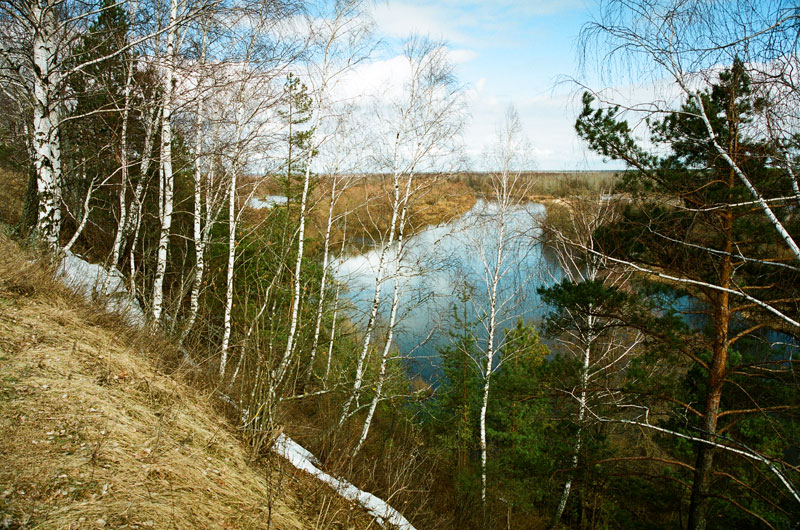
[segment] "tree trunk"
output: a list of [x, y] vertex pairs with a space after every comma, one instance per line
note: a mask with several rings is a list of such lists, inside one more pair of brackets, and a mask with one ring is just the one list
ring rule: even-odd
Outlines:
[[330, 374], [331, 366], [331, 362], [333, 351], [333, 347], [335, 339], [336, 323], [340, 290], [340, 286], [337, 282], [332, 309], [332, 319], [328, 347], [325, 372], [323, 378], [323, 388], [327, 388], [327, 382]]
[[354, 456], [359, 452], [368, 435], [373, 417], [382, 394], [382, 389], [385, 382], [387, 366], [393, 338], [399, 301], [399, 273], [403, 250], [403, 234], [405, 226], [412, 179], [414, 175], [409, 175], [403, 200], [403, 205], [398, 226], [396, 253], [396, 270], [387, 336], [382, 353], [380, 367], [374, 395], [367, 414], [358, 443], [353, 451]]
[[[707, 387], [701, 437], [709, 441], [715, 441], [722, 391], [726, 375], [729, 341], [730, 305], [729, 294], [725, 290], [714, 293], [713, 300], [714, 304], [713, 313], [714, 336], [711, 362], [707, 379]], [[714, 450], [709, 444], [699, 444], [698, 448], [689, 509], [688, 526], [689, 530], [705, 530], [707, 523], [707, 499], [710, 488]], [[722, 214], [722, 224], [725, 240], [719, 272], [719, 285], [726, 289], [730, 288], [733, 270], [731, 257], [734, 249], [733, 238], [733, 213], [729, 210]], [[736, 173], [732, 168], [728, 184], [732, 189]], [[735, 151], [736, 145], [732, 144], [731, 152]], [[735, 138], [735, 134], [730, 135]]]
[[[202, 227], [203, 213], [203, 172], [202, 162], [203, 158], [202, 152], [202, 126], [204, 122], [204, 98], [203, 89], [204, 71], [207, 49], [206, 43], [207, 35], [207, 29], [204, 24], [199, 64], [200, 78], [198, 83], [199, 91], [196, 111], [193, 173], [194, 195], [193, 222], [193, 233], [195, 256], [195, 274], [190, 297], [190, 308], [184, 330], [180, 338], [180, 343], [185, 340], [194, 325], [199, 309], [199, 298], [204, 272], [205, 237]], [[210, 194], [210, 188], [205, 192]]]
[[484, 518], [486, 514], [487, 468], [487, 451], [486, 420], [489, 399], [491, 379], [495, 350], [494, 343], [496, 331], [497, 305], [497, 291], [501, 273], [504, 254], [505, 220], [508, 196], [507, 183], [504, 176], [502, 186], [502, 191], [500, 207], [500, 222], [496, 255], [496, 260], [492, 274], [490, 289], [490, 304], [486, 360], [484, 371], [484, 384], [479, 422], [480, 426], [481, 479], [481, 496]]
[[[283, 357], [274, 377], [274, 385], [279, 385], [285, 376], [290, 361], [293, 355], [298, 324], [298, 320], [301, 289], [301, 268], [304, 250], [305, 226], [310, 178], [310, 163], [306, 167], [304, 177], [303, 191], [301, 197], [299, 226], [298, 233], [298, 251], [295, 265], [294, 282], [294, 290], [290, 328], [285, 351]], [[310, 157], [311, 151], [309, 151], [308, 160], [310, 162]]]
[[[355, 378], [352, 390], [345, 403], [338, 424], [339, 428], [343, 425], [350, 413], [350, 409], [357, 398], [363, 384], [363, 377], [367, 355], [368, 354], [375, 325], [379, 306], [386, 260], [389, 249], [394, 241], [397, 224], [400, 198], [400, 175], [396, 169], [393, 178], [394, 196], [391, 221], [389, 229], [388, 240], [381, 250], [376, 276], [374, 293], [368, 322], [361, 351], [357, 361]], [[398, 144], [395, 144], [395, 159], [396, 161]]]
[[32, 14], [35, 19], [39, 30], [34, 33], [33, 44], [34, 78], [33, 125], [33, 160], [37, 181], [38, 203], [38, 212], [36, 230], [38, 237], [52, 251], [57, 250], [61, 224], [61, 184], [62, 174], [59, 132], [60, 112], [56, 93], [58, 80], [55, 63], [58, 59], [56, 47], [56, 17], [53, 5], [47, 1], [43, 7], [38, 1], [31, 3]]
[[231, 176], [229, 194], [229, 208], [228, 212], [229, 230], [228, 253], [226, 291], [226, 300], [224, 318], [224, 332], [221, 349], [221, 355], [219, 372], [221, 378], [224, 378], [226, 368], [231, 330], [231, 317], [233, 304], [234, 286], [234, 274], [236, 239], [236, 221], [235, 208], [237, 172], [235, 168]]
[[[120, 146], [121, 174], [121, 180], [119, 198], [120, 215], [109, 261], [109, 270], [113, 271], [117, 266], [128, 226], [127, 195], [127, 190], [129, 178], [128, 143], [128, 124], [130, 108], [130, 98], [133, 73], [133, 62], [131, 58], [128, 62], [128, 70], [126, 76], [126, 82], [124, 90], [124, 105], [122, 119], [122, 128]], [[112, 275], [108, 274], [101, 291], [105, 293]]]
[[310, 381], [313, 371], [313, 367], [318, 347], [324, 307], [324, 302], [327, 285], [328, 266], [330, 246], [330, 239], [333, 221], [333, 214], [334, 208], [337, 198], [336, 192], [337, 188], [338, 178], [335, 174], [332, 179], [330, 202], [323, 248], [322, 275], [320, 286], [318, 303], [313, 340], [309, 358], [309, 363], [306, 375], [306, 385]]
[[[336, 324], [338, 313], [338, 307], [341, 283], [336, 281], [336, 286], [333, 303], [331, 328], [328, 343], [328, 347], [325, 372], [323, 378], [323, 388], [327, 388], [327, 384], [331, 369], [333, 349], [336, 333]], [[342, 235], [342, 239], [340, 251], [340, 255], [343, 255], [345, 247], [347, 227], [346, 224], [346, 216]], [[337, 272], [335, 276], [339, 277], [339, 269], [337, 265]]]
[[174, 178], [172, 164], [172, 152], [171, 148], [172, 138], [171, 122], [174, 68], [174, 64], [176, 29], [174, 25], [177, 18], [177, 0], [170, 0], [170, 7], [169, 28], [167, 35], [166, 60], [163, 86], [164, 92], [161, 119], [160, 177], [163, 200], [160, 204], [160, 216], [161, 226], [157, 256], [156, 270], [153, 287], [152, 319], [153, 325], [158, 325], [163, 310], [164, 282], [166, 269], [173, 210], [173, 196]]
[[581, 374], [581, 389], [579, 401], [579, 408], [577, 418], [577, 423], [578, 427], [572, 453], [572, 468], [563, 487], [560, 501], [551, 521], [549, 527], [554, 528], [559, 522], [563, 514], [568, 500], [575, 471], [578, 466], [580, 449], [582, 444], [583, 424], [587, 408], [587, 389], [589, 377], [589, 370], [591, 358], [591, 350], [594, 339], [592, 330], [594, 323], [594, 317], [591, 313], [593, 305], [589, 304], [589, 314], [587, 318], [587, 328], [590, 330], [587, 337], [587, 341], [584, 349], [583, 364]]

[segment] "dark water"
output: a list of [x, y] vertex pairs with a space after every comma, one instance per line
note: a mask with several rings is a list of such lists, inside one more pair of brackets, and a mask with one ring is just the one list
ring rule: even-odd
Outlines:
[[[739, 341], [733, 348], [750, 353], [765, 352], [774, 359], [790, 359], [796, 357], [800, 349], [800, 341], [791, 335], [783, 332], [767, 328], [762, 328], [747, 334], [747, 340]], [[711, 317], [711, 308], [704, 302], [690, 295], [674, 293], [661, 300], [664, 309], [674, 310], [687, 325], [694, 329], [709, 329], [712, 324]], [[751, 328], [753, 322], [737, 314], [732, 316], [729, 328], [730, 335], [734, 335]]]

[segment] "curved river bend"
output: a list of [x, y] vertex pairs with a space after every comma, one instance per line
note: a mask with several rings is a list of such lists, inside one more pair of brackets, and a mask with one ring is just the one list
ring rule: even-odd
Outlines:
[[[384, 325], [377, 330], [376, 338], [384, 335], [395, 281], [401, 293], [394, 343], [399, 353], [407, 358], [407, 366], [412, 376], [418, 375], [432, 383], [439, 372], [438, 348], [450, 341], [449, 332], [455, 328], [454, 310], [476, 323], [476, 334], [485, 347], [487, 333], [482, 324], [488, 311], [488, 294], [497, 260], [502, 212], [496, 203], [479, 200], [468, 213], [451, 222], [428, 228], [406, 240], [399, 261], [395, 247], [389, 251], [381, 294], [380, 316]], [[548, 257], [540, 241], [540, 220], [545, 211], [544, 205], [531, 203], [510, 208], [505, 211], [505, 230], [498, 288], [499, 321], [501, 329], [513, 326], [517, 318], [538, 322], [543, 315], [543, 305], [536, 291], [537, 287], [560, 280], [561, 274], [554, 260]], [[332, 263], [336, 276], [347, 288], [346, 296], [353, 309], [351, 319], [365, 327], [373, 297], [380, 252], [379, 248], [360, 255], [341, 258]]]

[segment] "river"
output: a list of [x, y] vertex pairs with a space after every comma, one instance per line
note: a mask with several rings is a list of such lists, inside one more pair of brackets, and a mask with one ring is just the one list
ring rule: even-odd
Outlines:
[[[394, 344], [400, 354], [406, 358], [406, 365], [411, 376], [419, 376], [432, 383], [440, 372], [437, 349], [450, 340], [449, 332], [455, 328], [454, 308], [478, 324], [476, 334], [485, 347], [487, 336], [483, 323], [488, 310], [490, 281], [497, 264], [501, 211], [497, 203], [479, 200], [470, 211], [452, 222], [428, 228], [408, 239], [399, 260], [395, 248], [389, 252], [381, 295], [380, 315], [385, 323], [388, 319], [394, 283], [398, 282], [401, 295]], [[527, 321], [539, 322], [544, 312], [544, 307], [536, 291], [539, 286], [551, 284], [561, 278], [559, 267], [544, 251], [540, 240], [540, 220], [545, 211], [543, 204], [531, 203], [507, 208], [505, 218], [504, 250], [499, 269], [498, 299], [499, 305], [498, 321], [501, 328], [511, 327], [520, 316]], [[350, 303], [352, 320], [365, 327], [374, 294], [380, 248], [362, 254], [340, 258], [332, 264], [337, 278], [347, 286], [346, 298]]]

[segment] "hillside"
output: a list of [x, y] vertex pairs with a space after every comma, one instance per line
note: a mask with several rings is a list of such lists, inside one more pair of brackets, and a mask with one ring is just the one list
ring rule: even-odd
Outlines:
[[252, 458], [209, 392], [200, 390], [172, 359], [170, 344], [141, 335], [76, 297], [52, 279], [51, 271], [24, 253], [5, 236], [0, 234], [0, 462], [0, 528], [264, 528], [287, 529], [324, 528], [364, 528], [378, 526], [369, 516], [334, 494], [332, 490], [293, 468], [276, 456]]

